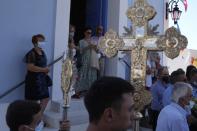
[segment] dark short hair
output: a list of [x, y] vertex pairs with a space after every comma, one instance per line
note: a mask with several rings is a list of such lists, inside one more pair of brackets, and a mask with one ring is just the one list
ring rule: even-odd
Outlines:
[[90, 27], [85, 27], [84, 30], [85, 33], [87, 30], [91, 30], [92, 32], [92, 28]]
[[190, 78], [194, 76], [196, 73], [197, 75], [197, 69], [195, 68], [193, 68], [190, 72]]
[[71, 28], [74, 28], [75, 30], [75, 26], [72, 24], [70, 24], [69, 29], [70, 32]]
[[31, 124], [33, 120], [33, 116], [41, 111], [41, 108], [39, 104], [35, 102], [22, 100], [17, 100], [13, 102], [8, 106], [8, 107], [6, 115], [6, 120], [7, 124], [10, 129], [10, 131], [18, 131], [19, 126], [22, 125], [27, 125]]
[[158, 74], [156, 75], [161, 76], [162, 74], [164, 69], [169, 69], [165, 66], [161, 66], [158, 70]]
[[190, 74], [192, 70], [192, 69], [196, 69], [196, 67], [192, 65], [188, 65], [190, 66], [187, 66], [186, 72], [186, 76], [189, 82], [190, 80], [190, 75], [192, 74]]
[[85, 106], [89, 114], [89, 121], [97, 123], [100, 119], [105, 109], [110, 107], [115, 108], [121, 108], [122, 96], [125, 93], [134, 93], [134, 87], [128, 82], [127, 81], [120, 78], [112, 77], [102, 77], [102, 78], [94, 82], [91, 87], [88, 91], [84, 99]]
[[102, 29], [103, 31], [103, 26], [100, 25], [96, 27], [96, 31], [101, 30]]
[[44, 41], [45, 39], [44, 35], [40, 34], [38, 34], [33, 36], [32, 37], [32, 43], [35, 44], [38, 42], [38, 38], [42, 38]]
[[177, 69], [177, 70], [172, 72], [170, 78], [171, 83], [174, 84], [177, 82], [178, 82], [179, 76], [184, 75], [185, 75], [185, 71], [182, 69], [181, 68]]

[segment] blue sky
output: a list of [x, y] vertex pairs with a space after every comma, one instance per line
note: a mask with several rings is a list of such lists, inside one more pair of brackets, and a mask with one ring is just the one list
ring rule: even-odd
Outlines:
[[[188, 39], [188, 47], [186, 48], [190, 49], [194, 49], [197, 50], [197, 6], [196, 8], [197, 4], [197, 0], [188, 0], [188, 8], [187, 12], [184, 11], [184, 7], [181, 5], [180, 9], [183, 11], [180, 19], [178, 22], [179, 22], [179, 26], [182, 34], [186, 36]], [[171, 20], [171, 16], [169, 16], [170, 20], [170, 26], [173, 26], [173, 21]]]

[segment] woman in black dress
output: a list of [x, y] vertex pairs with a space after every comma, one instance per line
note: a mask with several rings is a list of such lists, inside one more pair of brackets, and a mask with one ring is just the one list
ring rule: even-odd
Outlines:
[[46, 107], [49, 100], [49, 93], [47, 79], [47, 73], [49, 72], [49, 68], [47, 66], [47, 59], [45, 53], [42, 48], [43, 44], [44, 46], [45, 37], [41, 34], [37, 34], [39, 35], [34, 35], [32, 38], [32, 42], [34, 46], [26, 55], [27, 71], [27, 73], [25, 81], [25, 97], [27, 100], [38, 101], [39, 101], [42, 109], [42, 113], [43, 113]]

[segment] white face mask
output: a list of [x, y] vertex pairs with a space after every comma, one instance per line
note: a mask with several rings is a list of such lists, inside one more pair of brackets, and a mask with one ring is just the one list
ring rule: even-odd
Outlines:
[[74, 32], [70, 32], [69, 34], [71, 38], [73, 38], [75, 33]]
[[46, 44], [46, 42], [38, 42], [38, 47], [44, 49]]
[[192, 83], [195, 85], [197, 85], [197, 82], [195, 81]]
[[190, 101], [190, 104], [189, 105], [191, 109], [194, 107], [195, 103], [194, 101]]
[[72, 49], [72, 55], [75, 56], [76, 54], [76, 49]]

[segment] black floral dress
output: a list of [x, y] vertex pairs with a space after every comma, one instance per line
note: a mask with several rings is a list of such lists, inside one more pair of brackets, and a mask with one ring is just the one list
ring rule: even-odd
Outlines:
[[[39, 100], [50, 97], [49, 96], [49, 92], [47, 84], [46, 75], [47, 77], [46, 73], [40, 72], [35, 72], [27, 71], [27, 73], [25, 81], [25, 99], [30, 100]], [[45, 54], [43, 50], [42, 53], [42, 55], [39, 55], [35, 50], [34, 48], [27, 53], [25, 57], [26, 59], [26, 63], [29, 64], [34, 64], [35, 66], [42, 67], [46, 67], [47, 65], [47, 59]]]

